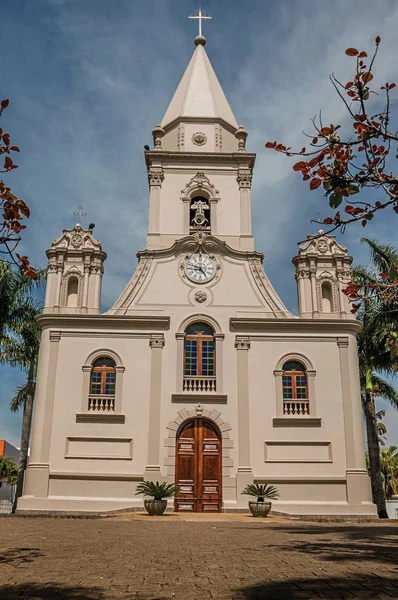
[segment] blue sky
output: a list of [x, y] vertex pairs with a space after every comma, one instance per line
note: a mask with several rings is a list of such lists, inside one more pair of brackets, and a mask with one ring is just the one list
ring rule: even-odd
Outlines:
[[[187, 19], [199, 6], [186, 0], [112, 0], [16, 0], [2, 4], [0, 11], [5, 49], [2, 53], [1, 98], [10, 97], [10, 106], [3, 115], [1, 126], [12, 134], [12, 141], [20, 147], [19, 167], [6, 180], [31, 207], [32, 215], [21, 249], [38, 265], [46, 265], [44, 252], [63, 228], [75, 225], [74, 212], [81, 204], [88, 214], [81, 224], [96, 223], [95, 233], [108, 254], [103, 285], [103, 310], [111, 306], [136, 267], [136, 250], [144, 248], [148, 214], [148, 187], [142, 147], [151, 143], [151, 130], [161, 119], [193, 51], [197, 25]], [[318, 212], [327, 217], [327, 207], [320, 191], [310, 193], [288, 158], [264, 150], [264, 142], [275, 139], [300, 149], [304, 144], [302, 130], [311, 131], [310, 120], [321, 108], [326, 122], [347, 124], [345, 111], [333, 90], [327, 76], [333, 71], [345, 82], [355, 63], [343, 54], [348, 46], [371, 50], [375, 35], [383, 37], [376, 69], [376, 83], [398, 80], [398, 5], [395, 0], [379, 2], [368, 0], [307, 0], [301, 3], [294, 0], [211, 0], [202, 6], [214, 19], [203, 27], [208, 41], [206, 49], [238, 122], [249, 131], [247, 149], [258, 153], [253, 186], [253, 219], [256, 248], [265, 254], [265, 268], [282, 299], [290, 310], [297, 311], [296, 287], [291, 257], [296, 253], [297, 242], [318, 228], [309, 222]], [[12, 391], [24, 377], [20, 372], [0, 369], [0, 437], [18, 445], [21, 417], [7, 411]], [[383, 214], [367, 233], [385, 242], [396, 243], [397, 220], [392, 212]], [[338, 237], [358, 262], [367, 262], [367, 252], [358, 242], [364, 230], [357, 227]], [[398, 413], [387, 409], [388, 442], [398, 444]]]

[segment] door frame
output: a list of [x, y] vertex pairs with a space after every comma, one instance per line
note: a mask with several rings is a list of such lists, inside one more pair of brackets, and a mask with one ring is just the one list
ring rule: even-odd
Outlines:
[[[219, 463], [218, 470], [218, 481], [219, 493], [218, 497], [219, 505], [219, 512], [222, 512], [223, 508], [223, 503], [222, 499], [223, 495], [223, 491], [222, 462], [223, 454], [222, 433], [219, 426], [210, 418], [197, 415], [188, 418], [183, 421], [178, 428], [175, 439], [176, 442], [175, 447], [175, 484], [178, 485], [179, 457], [179, 440], [182, 430], [191, 423], [199, 422], [206, 423], [213, 429], [217, 436], [219, 443], [219, 450], [218, 459]], [[198, 453], [194, 457], [194, 468], [196, 472], [195, 474], [198, 479], [194, 484], [194, 488], [197, 488], [199, 484], [199, 472], [198, 463], [200, 459], [199, 454], [201, 450], [198, 444], [196, 452]], [[177, 502], [175, 499], [175, 510], [177, 513]], [[199, 442], [199, 439], [195, 441]]]

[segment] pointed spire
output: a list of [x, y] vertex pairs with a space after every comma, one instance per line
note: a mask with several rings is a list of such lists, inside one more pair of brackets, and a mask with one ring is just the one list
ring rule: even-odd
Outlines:
[[180, 82], [160, 125], [164, 127], [178, 118], [188, 117], [193, 118], [216, 118], [223, 120], [237, 129], [238, 125], [215, 73], [204, 48], [207, 39], [200, 35], [194, 39], [196, 47], [190, 62]]

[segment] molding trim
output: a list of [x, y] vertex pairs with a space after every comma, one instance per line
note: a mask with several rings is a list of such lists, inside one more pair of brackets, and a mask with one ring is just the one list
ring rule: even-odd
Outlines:
[[164, 330], [168, 330], [170, 323], [170, 317], [138, 315], [133, 316], [129, 315], [111, 315], [107, 314], [89, 315], [41, 314], [37, 319], [38, 326], [42, 328], [55, 326], [56, 327], [64, 327], [65, 329], [98, 327], [102, 329], [114, 329]]
[[258, 476], [254, 476], [254, 482], [257, 483], [288, 484], [311, 484], [315, 483], [324, 484], [326, 483], [331, 484], [346, 484], [346, 477], [285, 477], [280, 477]]
[[273, 427], [321, 427], [321, 418], [301, 417], [282, 417], [278, 418], [273, 418]]
[[80, 480], [108, 480], [117, 481], [121, 480], [134, 481], [142, 481], [144, 478], [142, 474], [127, 474], [119, 473], [121, 474], [107, 473], [92, 473], [58, 472], [54, 471], [49, 474], [49, 479]]
[[96, 414], [92, 413], [77, 413], [76, 416], [76, 422], [79, 423], [120, 423], [125, 424], [125, 414], [103, 413]]
[[[230, 330], [234, 332], [251, 332], [255, 331], [266, 332], [273, 332], [282, 330], [293, 333], [298, 333], [302, 332], [308, 334], [313, 333], [329, 333], [334, 334], [333, 341], [337, 342], [338, 334], [341, 330], [341, 334], [352, 334], [356, 335], [362, 327], [360, 322], [355, 320], [324, 319], [320, 320], [316, 319], [286, 318], [282, 319], [268, 318], [230, 318]], [[250, 338], [254, 342], [257, 338], [254, 336]], [[307, 340], [313, 339], [308, 335]], [[282, 340], [284, 338], [276, 338]]]
[[171, 397], [173, 403], [190, 403], [217, 404], [227, 404], [227, 395], [217, 394], [199, 394], [172, 394]]

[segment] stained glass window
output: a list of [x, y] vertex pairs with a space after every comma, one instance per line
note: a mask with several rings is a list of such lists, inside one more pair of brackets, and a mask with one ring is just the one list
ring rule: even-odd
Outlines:
[[111, 359], [107, 357], [101, 357], [95, 361], [91, 372], [90, 393], [92, 395], [106, 395], [113, 396], [115, 395], [116, 375], [115, 362]]
[[295, 400], [308, 399], [307, 386], [307, 379], [304, 366], [299, 361], [288, 361], [283, 366], [282, 384], [283, 388], [283, 399], [293, 399]]
[[214, 376], [215, 372], [215, 343], [213, 330], [207, 324], [201, 323], [195, 323], [186, 330], [184, 362], [184, 376]]

